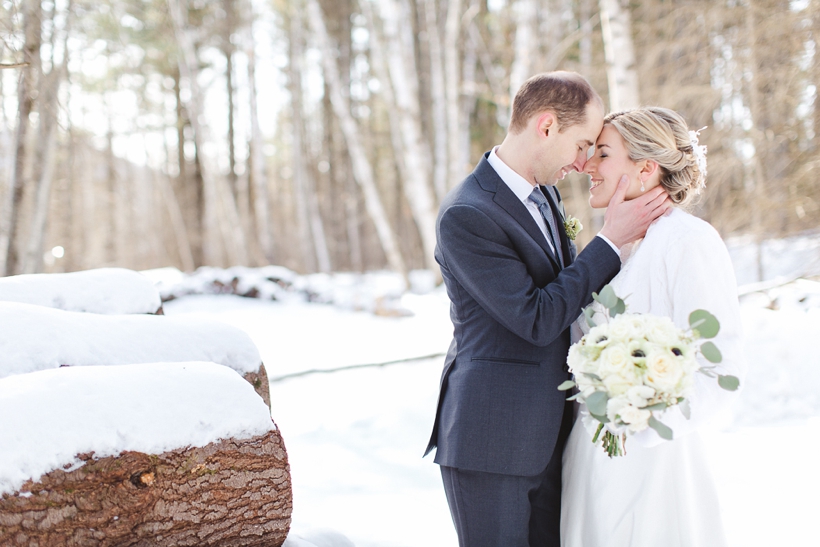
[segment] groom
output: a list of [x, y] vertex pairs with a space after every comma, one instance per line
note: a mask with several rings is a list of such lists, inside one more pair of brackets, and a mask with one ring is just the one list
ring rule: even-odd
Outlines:
[[555, 183], [573, 169], [580, 173], [602, 127], [604, 110], [602, 100], [582, 76], [567, 71], [539, 74], [525, 82], [515, 97], [508, 134], [443, 201], [438, 218], [436, 255], [450, 299], [454, 336], [445, 362], [436, 418], [427, 453], [436, 447], [448, 503], [462, 547], [534, 547], [559, 545], [562, 449], [573, 423], [573, 406], [556, 387], [568, 378], [566, 361], [570, 340], [569, 327], [598, 290], [620, 271], [619, 247], [643, 236], [649, 224], [670, 206], [660, 188], [628, 203], [623, 201], [627, 185], [623, 179], [607, 211], [603, 228], [576, 259], [574, 244], [567, 239]]

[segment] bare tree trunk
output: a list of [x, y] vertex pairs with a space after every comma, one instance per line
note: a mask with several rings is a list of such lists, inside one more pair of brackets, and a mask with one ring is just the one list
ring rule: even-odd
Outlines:
[[599, 0], [600, 14], [605, 51], [610, 107], [612, 112], [640, 106], [640, 97], [633, 42], [631, 30], [631, 17], [629, 3], [625, 0]]
[[259, 123], [256, 84], [256, 67], [255, 44], [253, 33], [254, 14], [252, 1], [247, 1], [247, 8], [249, 17], [245, 30], [245, 51], [248, 61], [247, 71], [248, 75], [250, 117], [251, 127], [250, 152], [250, 173], [253, 192], [253, 208], [255, 224], [255, 233], [266, 262], [273, 262], [273, 249], [269, 217], [268, 198], [268, 185], [266, 163], [263, 149], [264, 143]]
[[406, 276], [407, 272], [395, 235], [391, 227], [376, 186], [372, 168], [359, 135], [357, 125], [350, 112], [348, 102], [341, 89], [341, 82], [334, 56], [333, 49], [324, 23], [323, 14], [317, 0], [307, 0], [308, 15], [321, 52], [325, 78], [328, 83], [331, 94], [331, 103], [340, 123], [351, 157], [354, 176], [364, 195], [366, 208], [375, 226], [383, 250], [392, 269]]
[[29, 125], [29, 116], [32, 110], [33, 101], [34, 77], [38, 73], [40, 65], [41, 27], [42, 10], [39, 0], [23, 0], [22, 5], [25, 39], [23, 51], [23, 61], [25, 65], [21, 69], [18, 85], [18, 123], [16, 135], [16, 147], [13, 172], [0, 215], [0, 276], [15, 273], [17, 266], [17, 243], [21, 205], [25, 186], [24, 175], [27, 151], [26, 142]]
[[461, 73], [459, 60], [462, 51], [459, 47], [461, 32], [462, 0], [448, 0], [448, 5], [445, 32], [444, 48], [445, 62], [448, 139], [448, 154], [449, 160], [448, 177], [448, 183], [451, 187], [460, 182], [466, 173], [467, 163], [462, 156], [457, 136], [460, 131], [460, 123]]
[[509, 93], [511, 106], [517, 92], [523, 83], [533, 74], [533, 55], [537, 54], [538, 31], [537, 26], [538, 20], [535, 0], [518, 0], [512, 7], [515, 25], [514, 55], [510, 73], [510, 84]]
[[191, 272], [196, 268], [195, 263], [179, 203], [173, 191], [170, 180], [161, 175], [158, 176], [152, 169], [150, 172], [155, 186], [159, 191], [163, 202], [166, 206], [173, 230], [182, 267], [184, 271]]
[[433, 0], [420, 0], [424, 14], [425, 26], [429, 44], [431, 93], [433, 132], [433, 185], [439, 202], [444, 198], [448, 188], [448, 161], [447, 106], [444, 63], [442, 42], [439, 30], [437, 2]]
[[[399, 4], [392, 0], [381, 0], [379, 4], [386, 39], [379, 44], [379, 30], [376, 26], [375, 16], [367, 3], [361, 5], [371, 23], [374, 56], [382, 57], [376, 64], [386, 65], [390, 82], [384, 82], [388, 95], [392, 95], [394, 107], [387, 107], [391, 117], [391, 130], [398, 132], [396, 155], [401, 157], [403, 188], [421, 238], [426, 267], [433, 271], [439, 271], [433, 255], [436, 243], [434, 202], [430, 187], [429, 161], [424, 152], [422, 141], [421, 115], [419, 106], [418, 75], [414, 58], [413, 40], [408, 28], [400, 23], [407, 20], [409, 15], [406, 3]], [[385, 57], [380, 56], [381, 51], [386, 53]]]
[[[204, 122], [203, 95], [198, 82], [198, 63], [193, 41], [187, 27], [187, 0], [167, 0], [175, 33], [180, 49], [179, 69], [181, 74], [189, 84], [191, 97], [187, 108], [193, 128], [197, 149], [202, 154], [203, 144], [210, 142], [207, 126]], [[200, 167], [205, 188], [211, 188], [205, 192], [214, 198], [219, 215], [219, 223], [223, 226], [222, 231], [225, 240], [224, 245], [228, 260], [233, 265], [248, 264], [247, 245], [233, 194], [227, 186], [216, 176], [214, 167], [205, 164], [210, 161], [200, 154], [201, 163]]]

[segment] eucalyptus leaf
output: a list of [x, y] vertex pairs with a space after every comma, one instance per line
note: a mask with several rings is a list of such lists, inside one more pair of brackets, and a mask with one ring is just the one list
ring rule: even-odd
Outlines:
[[563, 383], [559, 385], [557, 389], [561, 391], [565, 391], [570, 389], [576, 386], [575, 382], [571, 380], [567, 380], [563, 382]]
[[734, 376], [730, 375], [718, 375], [718, 382], [721, 388], [730, 391], [734, 391], [738, 389], [740, 383], [738, 378]]
[[644, 410], [651, 410], [649, 411], [658, 410], [664, 410], [669, 407], [666, 403], [660, 402], [646, 407], [645, 406]]
[[713, 363], [720, 363], [722, 360], [722, 355], [716, 345], [712, 342], [707, 342], [701, 345], [700, 350], [704, 357], [709, 361]]
[[593, 413], [590, 413], [590, 415], [602, 424], [605, 424], [610, 422], [610, 420], [604, 415], [597, 415]]
[[589, 327], [593, 327], [597, 326], [596, 322], [594, 321], [593, 317], [595, 313], [594, 309], [591, 306], [584, 309], [584, 315], [587, 323]]
[[588, 396], [585, 401], [590, 413], [597, 416], [605, 416], [608, 399], [606, 392], [601, 391], [597, 391]]
[[573, 401], [581, 397], [582, 393], [580, 392], [577, 393], [567, 398], [566, 401]]
[[719, 320], [706, 310], [699, 309], [692, 312], [689, 317], [690, 326], [694, 331], [696, 328], [701, 338], [714, 338], [718, 333], [720, 329]]
[[688, 399], [684, 399], [679, 405], [680, 410], [684, 417], [688, 420], [691, 418], [691, 407]]
[[602, 382], [602, 381], [601, 377], [593, 373], [591, 373], [583, 372], [582, 374], [587, 377], [593, 380], [597, 381]]
[[698, 371], [708, 377], [713, 378], [715, 378], [717, 375], [712, 372], [711, 369], [702, 368]]
[[673, 440], [673, 433], [672, 429], [656, 419], [654, 416], [650, 416], [648, 423], [649, 427], [650, 427], [656, 431], [660, 437], [666, 440]]
[[607, 284], [601, 290], [600, 294], [593, 293], [593, 298], [606, 308], [612, 310], [617, 304], [618, 298], [614, 290], [611, 286]]
[[623, 299], [618, 298], [615, 306], [609, 310], [612, 317], [614, 317], [620, 314], [625, 313], [626, 309], [626, 305]]

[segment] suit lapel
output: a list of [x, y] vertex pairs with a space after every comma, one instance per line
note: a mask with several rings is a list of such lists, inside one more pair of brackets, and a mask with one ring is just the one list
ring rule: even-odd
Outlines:
[[557, 257], [552, 251], [543, 234], [533, 219], [526, 207], [503, 181], [487, 160], [489, 153], [486, 153], [476, 168], [475, 174], [481, 186], [486, 190], [494, 193], [494, 202], [507, 212], [537, 243], [549, 258], [556, 273], [561, 270]]

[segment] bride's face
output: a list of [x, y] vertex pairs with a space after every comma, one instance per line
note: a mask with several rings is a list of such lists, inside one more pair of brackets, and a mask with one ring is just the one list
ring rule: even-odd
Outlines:
[[[594, 154], [585, 164], [584, 172], [590, 176], [590, 206], [594, 208], [606, 208], [615, 192], [622, 175], [628, 175], [630, 183], [626, 193], [626, 200], [634, 199], [643, 193], [640, 188], [641, 165], [630, 160], [624, 141], [617, 129], [611, 125], [607, 124], [603, 128], [596, 142]], [[650, 189], [645, 183], [645, 190]]]

